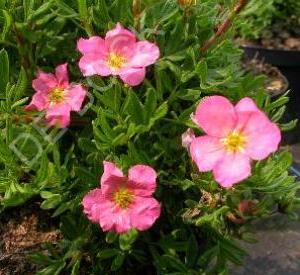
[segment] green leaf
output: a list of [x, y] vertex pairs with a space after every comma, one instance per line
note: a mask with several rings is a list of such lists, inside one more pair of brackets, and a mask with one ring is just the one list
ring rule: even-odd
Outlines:
[[121, 250], [127, 251], [125, 250], [130, 250], [133, 244], [138, 236], [138, 231], [134, 229], [131, 230], [124, 234], [120, 235], [119, 239], [119, 243]]
[[119, 250], [117, 249], [104, 249], [100, 251], [97, 255], [97, 257], [101, 260], [109, 259], [110, 258], [114, 257], [119, 254]]
[[193, 267], [196, 263], [198, 259], [198, 245], [197, 240], [194, 235], [193, 233], [192, 233], [189, 239], [187, 244], [186, 257], [186, 265], [189, 267]]
[[124, 262], [125, 258], [125, 254], [121, 253], [119, 253], [113, 261], [111, 267], [111, 271], [115, 271], [119, 269], [120, 269]]
[[7, 52], [3, 49], [0, 52], [0, 89], [0, 94], [5, 94], [7, 85], [9, 81], [9, 60]]
[[188, 270], [186, 266], [177, 258], [175, 256], [167, 255], [163, 255], [162, 257], [168, 267], [172, 270], [186, 272], [188, 272]]
[[4, 18], [4, 24], [2, 30], [1, 36], [1, 40], [5, 41], [6, 37], [6, 36], [10, 30], [12, 25], [13, 21], [12, 17], [8, 11], [4, 10], [2, 10]]
[[142, 103], [140, 101], [135, 93], [135, 92], [129, 90], [128, 93], [128, 95], [124, 105], [124, 108], [131, 117], [131, 119], [135, 124], [140, 125], [138, 124], [143, 124], [145, 123], [144, 112], [144, 107]]
[[27, 88], [28, 81], [27, 78], [26, 72], [24, 68], [22, 66], [21, 68], [18, 79], [17, 83], [14, 89], [14, 93], [13, 100], [14, 102], [20, 99], [24, 94]]
[[48, 1], [47, 1], [43, 4], [39, 6], [40, 7], [29, 15], [31, 16], [28, 16], [28, 21], [35, 21], [39, 19], [45, 15], [47, 13], [48, 13], [52, 6], [53, 6], [54, 0], [50, 0]]
[[41, 208], [44, 209], [52, 209], [56, 207], [61, 203], [62, 199], [61, 195], [59, 194], [53, 194], [45, 200], [41, 205]]
[[106, 235], [106, 239], [105, 237], [106, 242], [110, 244], [115, 242], [117, 239], [119, 235], [113, 232], [108, 232]]

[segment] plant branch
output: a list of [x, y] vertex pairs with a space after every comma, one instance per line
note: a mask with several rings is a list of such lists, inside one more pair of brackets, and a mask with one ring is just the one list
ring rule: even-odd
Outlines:
[[137, 31], [139, 31], [140, 27], [140, 23], [141, 9], [141, 0], [133, 0], [133, 7], [132, 5], [134, 20], [134, 24]]
[[218, 38], [228, 31], [232, 24], [234, 19], [248, 3], [250, 1], [248, 0], [238, 0], [234, 7], [233, 11], [230, 14], [224, 22], [220, 24], [217, 30], [213, 36], [207, 41], [201, 49], [201, 52], [204, 53], [212, 46], [217, 42]]

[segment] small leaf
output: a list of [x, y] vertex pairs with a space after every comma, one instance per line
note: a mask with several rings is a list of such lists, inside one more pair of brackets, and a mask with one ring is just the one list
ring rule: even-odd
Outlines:
[[0, 93], [5, 94], [7, 85], [9, 81], [9, 60], [7, 52], [3, 49], [0, 52], [0, 89]]
[[134, 229], [131, 230], [124, 234], [120, 235], [119, 239], [119, 243], [121, 250], [130, 250], [132, 245], [135, 241], [138, 236], [138, 231]]
[[104, 249], [100, 251], [97, 255], [97, 257], [101, 260], [108, 259], [113, 257], [117, 255], [118, 255], [119, 251], [118, 249]]

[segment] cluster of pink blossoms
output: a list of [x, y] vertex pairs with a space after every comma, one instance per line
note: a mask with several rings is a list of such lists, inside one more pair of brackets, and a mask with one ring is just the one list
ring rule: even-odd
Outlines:
[[[215, 179], [222, 187], [229, 188], [234, 184], [243, 180], [251, 175], [251, 160], [261, 160], [277, 150], [281, 139], [281, 133], [276, 124], [272, 123], [250, 98], [241, 99], [234, 107], [229, 100], [221, 96], [212, 96], [204, 99], [200, 102], [192, 119], [207, 135], [196, 137], [192, 129], [188, 129], [182, 136], [182, 143], [184, 147], [188, 148], [192, 159], [197, 166], [200, 172], [212, 171]], [[82, 201], [84, 212], [92, 222], [99, 223], [103, 230], [124, 233], [133, 228], [141, 231], [149, 229], [159, 217], [161, 212], [161, 207], [158, 201], [152, 197], [156, 187], [156, 173], [154, 169], [145, 165], [136, 165], [129, 168], [128, 179], [116, 165], [110, 162], [104, 162], [104, 172], [101, 179], [101, 186], [91, 191], [85, 195]], [[137, 41], [134, 33], [125, 29], [118, 23], [114, 29], [107, 32], [104, 39], [98, 36], [94, 36], [87, 39], [80, 38], [76, 46], [82, 54], [79, 64], [79, 68], [84, 76], [98, 75], [103, 76], [119, 76], [126, 85], [135, 86], [142, 83], [146, 74], [146, 67], [156, 62], [160, 55], [159, 48], [154, 44], [147, 41]], [[45, 119], [50, 126], [67, 127], [70, 123], [70, 111], [80, 111], [86, 96], [87, 92], [80, 84], [70, 84], [68, 79], [67, 64], [57, 66], [54, 74], [39, 71], [37, 78], [33, 80], [32, 86], [36, 92], [26, 110], [46, 111]]]
[[[114, 29], [107, 32], [105, 39], [98, 36], [94, 36], [88, 39], [80, 38], [76, 46], [83, 55], [79, 62], [79, 68], [84, 76], [90, 76], [94, 75], [107, 76], [111, 75], [118, 76], [127, 84], [131, 86], [135, 86], [141, 84], [145, 78], [146, 72], [146, 67], [154, 63], [159, 58], [160, 52], [158, 47], [154, 44], [147, 41], [137, 41], [135, 34], [130, 31], [125, 29], [118, 23]], [[56, 67], [55, 75], [40, 71], [36, 79], [33, 80], [32, 85], [36, 93], [33, 97], [31, 102], [25, 109], [30, 110], [46, 111], [46, 120], [49, 126], [66, 127], [70, 124], [70, 115], [71, 111], [80, 111], [82, 105], [86, 96], [86, 90], [80, 85], [70, 85], [67, 70], [67, 63]]]

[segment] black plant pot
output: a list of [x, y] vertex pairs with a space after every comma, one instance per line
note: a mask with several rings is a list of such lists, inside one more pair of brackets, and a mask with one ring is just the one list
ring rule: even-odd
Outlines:
[[[290, 100], [288, 104], [288, 111], [284, 119], [287, 121], [297, 118], [300, 119], [300, 51], [292, 50], [268, 49], [259, 46], [249, 45], [243, 45], [242, 47], [244, 50], [245, 54], [248, 59], [256, 58], [279, 68], [282, 73], [287, 79], [289, 83], [289, 88], [291, 91], [290, 96]], [[300, 128], [298, 123], [298, 127], [287, 135], [288, 139], [285, 143], [295, 143], [300, 141]]]

